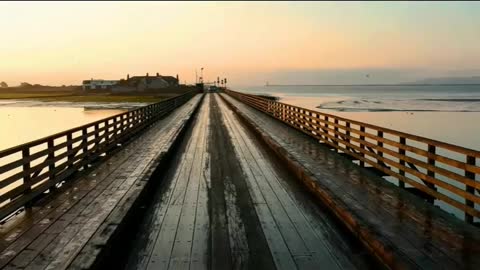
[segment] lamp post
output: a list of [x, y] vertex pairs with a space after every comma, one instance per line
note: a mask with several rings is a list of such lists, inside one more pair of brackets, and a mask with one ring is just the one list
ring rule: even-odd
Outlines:
[[200, 77], [201, 79], [201, 83], [203, 83], [203, 73], [204, 67], [201, 67], [201, 73]]

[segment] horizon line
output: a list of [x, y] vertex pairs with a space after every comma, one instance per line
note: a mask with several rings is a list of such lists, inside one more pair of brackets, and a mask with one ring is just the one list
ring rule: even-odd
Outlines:
[[454, 84], [456, 83], [444, 84], [427, 84], [407, 83], [400, 83], [396, 84], [274, 84], [262, 85], [266, 87], [277, 86], [282, 86], [280, 87], [287, 86], [446, 86], [469, 85], [471, 86], [480, 85], [480, 83], [462, 83]]

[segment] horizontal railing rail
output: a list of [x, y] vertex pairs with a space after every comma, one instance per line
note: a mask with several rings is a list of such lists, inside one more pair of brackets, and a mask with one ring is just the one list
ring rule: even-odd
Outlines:
[[85, 168], [96, 159], [112, 150], [120, 144], [126, 141], [162, 117], [183, 104], [195, 95], [199, 91], [191, 91], [184, 94], [142, 107], [64, 131], [53, 135], [0, 151], [0, 220], [11, 214], [22, 207], [29, 206], [33, 199], [53, 188], [76, 172]]
[[242, 93], [230, 90], [224, 90], [227, 94], [305, 133], [339, 152], [348, 155], [361, 166], [369, 165], [386, 176], [395, 179], [399, 187], [413, 189], [429, 202], [437, 204], [453, 213], [464, 216], [465, 221], [473, 223], [476, 218], [480, 218], [480, 182], [476, 180], [480, 173], [480, 168], [477, 164], [480, 159], [480, 151], [475, 150], [419, 136], [336, 116], [283, 103], [270, 100], [251, 94]]

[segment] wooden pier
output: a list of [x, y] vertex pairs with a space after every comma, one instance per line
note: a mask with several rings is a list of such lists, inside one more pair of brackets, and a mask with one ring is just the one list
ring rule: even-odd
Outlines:
[[[480, 152], [408, 134], [304, 109], [257, 96], [227, 90], [223, 93], [190, 93], [0, 152], [0, 187], [6, 190], [1, 195], [0, 268], [7, 269], [375, 269], [480, 269], [480, 228], [474, 226], [480, 216], [478, 179]], [[462, 211], [454, 216], [445, 210]]]

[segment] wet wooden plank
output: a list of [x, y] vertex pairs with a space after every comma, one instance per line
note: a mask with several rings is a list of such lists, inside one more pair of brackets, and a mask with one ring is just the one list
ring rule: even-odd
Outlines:
[[[277, 196], [277, 192], [281, 192], [283, 188], [278, 186], [272, 186], [269, 182], [276, 181], [275, 176], [269, 172], [268, 168], [271, 167], [258, 152], [251, 142], [247, 135], [237, 123], [232, 121], [239, 135], [242, 139], [239, 143], [244, 155], [247, 157], [249, 166], [256, 169], [259, 173], [256, 178], [259, 187], [273, 216], [293, 256], [300, 255], [308, 255], [310, 253], [295, 227], [291, 218], [285, 210], [282, 203]], [[291, 199], [287, 204], [292, 204]]]
[[178, 227], [176, 233], [175, 242], [172, 251], [170, 262], [169, 269], [189, 269], [190, 265], [190, 261], [195, 225], [196, 220], [195, 220], [198, 204], [199, 185], [201, 180], [200, 176], [202, 172], [203, 160], [203, 155], [206, 150], [206, 145], [205, 143], [207, 126], [206, 125], [206, 119], [208, 119], [208, 115], [203, 106], [200, 115], [200, 120], [198, 124], [195, 128], [195, 131], [199, 130], [198, 139], [194, 145], [194, 149], [187, 149], [187, 151], [194, 151], [191, 170], [189, 173], [188, 187], [186, 192]]
[[277, 269], [295, 269], [297, 268], [293, 258], [288, 248], [276, 223], [270, 210], [266, 204], [260, 204], [255, 207], [259, 217], [266, 238], [273, 256], [274, 261], [276, 265]]
[[[204, 114], [206, 115], [202, 126], [200, 127], [204, 132], [202, 145], [199, 150], [202, 154], [202, 158], [198, 160], [198, 169], [194, 167], [193, 176], [198, 178], [198, 192], [196, 206], [195, 220], [190, 259], [190, 269], [208, 269], [208, 248], [209, 224], [208, 201], [208, 186], [210, 182], [210, 169], [209, 156], [207, 152], [208, 138], [210, 134], [209, 125], [209, 107], [206, 107]], [[210, 95], [208, 95], [205, 101], [206, 105], [209, 103]]]
[[[282, 205], [284, 211], [284, 215], [290, 219], [293, 227], [289, 226], [290, 234], [293, 232], [293, 234], [297, 233], [303, 241], [303, 243], [296, 243], [301, 245], [300, 250], [292, 248], [291, 251], [296, 251], [305, 252], [305, 254], [299, 253], [294, 253], [294, 256], [302, 259], [302, 255], [306, 255], [309, 259], [302, 262], [302, 264], [310, 263], [323, 266], [329, 269], [338, 269], [340, 268], [324, 240], [312, 227], [310, 223], [306, 218], [307, 214], [298, 205], [298, 201], [294, 200], [286, 190], [284, 186], [280, 183], [280, 177], [275, 172], [273, 168], [257, 149], [251, 140], [246, 140], [253, 158], [259, 168], [262, 168], [265, 179], [271, 189], [271, 193], [275, 195], [279, 203], [274, 202], [270, 205]], [[285, 242], [289, 243], [291, 242], [288, 238]], [[282, 216], [281, 212], [277, 215]]]
[[[296, 267], [290, 252], [270, 209], [268, 203], [268, 199], [265, 199], [265, 194], [261, 191], [259, 195], [267, 203], [263, 204], [255, 204], [255, 208], [269, 246], [272, 253], [273, 258], [278, 269], [296, 269]], [[256, 171], [252, 174], [252, 178], [247, 178], [247, 183], [255, 189], [262, 190], [261, 183], [254, 178], [263, 176], [260, 168], [248, 166], [254, 163], [243, 151], [247, 151], [245, 148], [244, 143], [237, 129], [234, 128], [231, 118], [224, 113], [226, 125], [231, 134], [234, 146], [238, 150], [237, 154], [243, 158], [240, 158], [246, 160], [244, 171]], [[222, 111], [227, 109], [221, 105]]]
[[[180, 159], [178, 167], [179, 169], [174, 172], [171, 182], [166, 179], [161, 196], [155, 206], [150, 220], [142, 227], [147, 235], [144, 239], [140, 239], [140, 241], [145, 241], [144, 245], [141, 247], [136, 256], [138, 258], [131, 259], [127, 268], [130, 269], [146, 269], [151, 259], [152, 253], [158, 240], [158, 239], [166, 237], [160, 234], [162, 227], [165, 231], [164, 223], [170, 204], [171, 198], [173, 194], [181, 172], [186, 163], [186, 159]], [[189, 145], [193, 142], [189, 141]], [[155, 261], [151, 263], [156, 263], [156, 259]]]
[[[138, 262], [132, 265], [129, 265], [129, 269], [146, 269], [149, 263], [151, 255], [159, 236], [161, 229], [164, 224], [163, 222], [166, 216], [169, 206], [168, 202], [169, 202], [175, 188], [176, 182], [177, 181], [173, 181], [167, 184], [169, 184], [166, 190], [162, 195], [160, 202], [164, 202], [156, 206], [154, 212], [152, 216], [151, 223], [145, 226], [145, 233], [148, 234], [145, 246], [140, 253], [141, 258], [137, 258]], [[177, 179], [179, 173], [178, 171], [174, 178]], [[180, 167], [185, 163], [181, 162]]]
[[240, 209], [237, 208], [238, 201], [236, 188], [229, 178], [225, 178], [225, 192], [226, 212], [229, 236], [229, 239], [232, 257], [232, 268], [237, 269], [241, 269], [248, 266], [249, 258], [249, 248], [245, 229], [244, 222], [241, 217]]
[[[175, 180], [175, 187], [168, 202], [166, 202], [167, 208], [161, 227], [150, 257], [147, 269], [167, 269], [171, 265], [175, 268], [188, 268], [190, 263], [190, 254], [193, 236], [196, 206], [197, 198], [193, 195], [198, 193], [198, 181], [192, 180], [191, 176], [194, 165], [197, 146], [200, 139], [200, 134], [201, 130], [197, 127], [192, 135], [191, 142], [187, 147], [181, 167]], [[196, 158], [201, 162], [201, 156]]]

